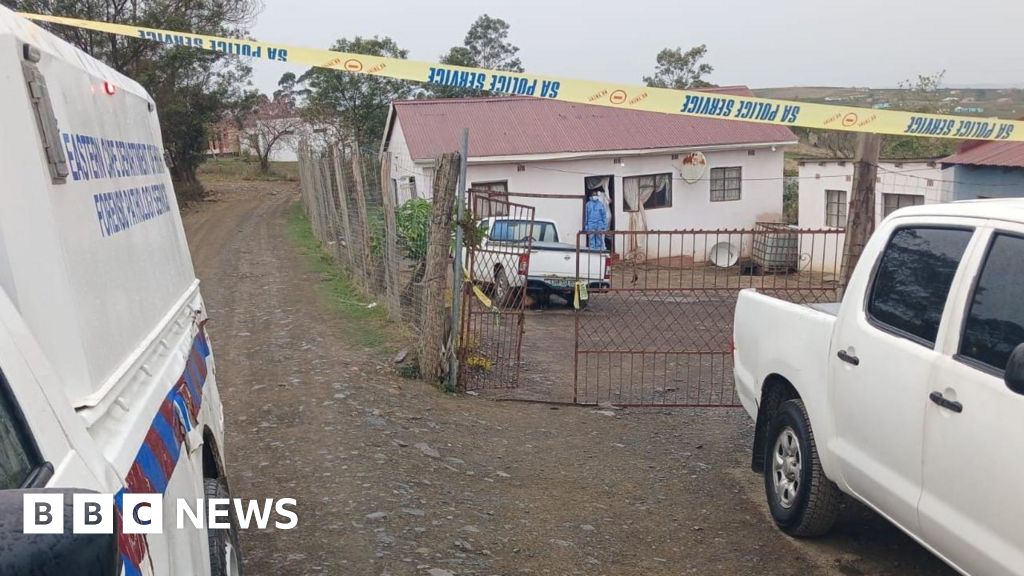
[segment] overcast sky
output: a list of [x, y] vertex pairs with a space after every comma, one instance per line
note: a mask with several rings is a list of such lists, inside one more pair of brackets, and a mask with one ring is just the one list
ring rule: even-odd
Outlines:
[[[461, 43], [469, 26], [483, 12], [511, 23], [510, 40], [520, 47], [524, 66], [531, 72], [576, 78], [636, 83], [653, 70], [656, 53], [662, 48], [706, 44], [715, 70], [710, 79], [720, 85], [745, 84], [753, 88], [804, 85], [894, 87], [901, 80], [946, 69], [946, 86], [1024, 86], [1024, 48], [1021, 37], [1024, 12], [1023, 0], [707, 0], [363, 0], [264, 0], [266, 5], [251, 33], [255, 39], [296, 45], [327, 48], [340, 37], [383, 35], [392, 37], [416, 59], [434, 61], [450, 47]], [[260, 61], [254, 65], [254, 81], [261, 90], [272, 91], [282, 72], [306, 68]]]

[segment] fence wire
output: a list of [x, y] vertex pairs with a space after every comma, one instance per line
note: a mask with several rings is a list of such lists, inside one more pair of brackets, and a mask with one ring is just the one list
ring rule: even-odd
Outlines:
[[335, 262], [367, 297], [367, 304], [385, 307], [390, 318], [417, 335], [421, 335], [427, 322], [448, 323], [447, 317], [425, 318], [421, 312], [431, 206], [426, 193], [411, 197], [409, 190], [419, 176], [420, 186], [430, 186], [423, 169], [411, 164], [396, 164], [396, 160], [387, 156], [381, 157], [378, 150], [363, 150], [351, 145], [315, 146], [303, 141], [298, 149], [302, 202], [316, 237]]
[[[582, 404], [610, 403], [627, 406], [738, 406], [732, 375], [732, 329], [738, 291], [749, 287], [792, 302], [809, 304], [839, 301], [843, 232], [838, 230], [802, 230], [780, 224], [764, 223], [751, 230], [717, 230], [605, 232], [622, 257], [611, 263], [606, 287], [591, 291], [588, 309], [576, 313], [576, 344], [573, 401]], [[585, 248], [577, 248], [581, 281], [605, 277], [604, 261], [579, 257]], [[576, 246], [587, 246], [587, 235], [580, 233]]]

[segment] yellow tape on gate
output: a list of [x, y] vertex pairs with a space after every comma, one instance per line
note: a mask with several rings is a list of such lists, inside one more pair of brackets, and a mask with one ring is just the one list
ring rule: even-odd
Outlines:
[[1024, 122], [850, 107], [608, 83], [463, 67], [262, 42], [35, 14], [20, 14], [26, 18], [175, 45], [181, 45], [258, 59], [292, 63], [437, 85], [467, 87], [499, 93], [523, 95], [569, 102], [674, 114], [798, 127], [909, 136], [921, 136], [966, 139], [1024, 141]]

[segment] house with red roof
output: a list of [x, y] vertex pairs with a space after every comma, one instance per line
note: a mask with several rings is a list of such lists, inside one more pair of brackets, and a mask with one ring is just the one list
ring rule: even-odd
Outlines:
[[945, 183], [949, 198], [953, 200], [962, 200], [992, 198], [1024, 197], [1024, 142], [986, 141], [969, 141], [960, 147], [956, 153], [940, 161], [947, 176]]
[[[458, 150], [463, 129], [469, 128], [467, 180], [471, 187], [509, 196], [509, 201], [535, 206], [537, 218], [556, 220], [565, 241], [574, 242], [575, 233], [582, 228], [583, 200], [588, 191], [597, 191], [608, 206], [613, 230], [650, 230], [750, 228], [758, 221], [782, 221], [784, 149], [797, 143], [797, 136], [782, 126], [631, 110], [525, 97], [459, 98], [455, 99], [394, 101], [380, 151], [391, 159], [391, 175], [399, 204], [415, 197], [430, 198], [435, 157]], [[727, 87], [708, 91], [735, 95], [752, 95], [746, 87]]]

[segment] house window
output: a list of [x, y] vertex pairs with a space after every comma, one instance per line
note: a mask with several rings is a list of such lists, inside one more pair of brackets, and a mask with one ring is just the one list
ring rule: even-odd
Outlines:
[[473, 206], [471, 208], [475, 218], [485, 218], [495, 216], [508, 216], [508, 181], [491, 181], [489, 182], [473, 182], [470, 189], [475, 193], [472, 197]]
[[722, 168], [712, 168], [710, 174], [710, 199], [713, 202], [724, 201], [736, 201], [741, 199], [742, 175], [742, 167], [724, 167]]
[[923, 205], [924, 201], [924, 196], [919, 195], [899, 194], [883, 193], [883, 217], [887, 217], [893, 212], [898, 209], [907, 206]]
[[641, 204], [645, 210], [668, 208], [672, 206], [672, 174], [658, 174], [654, 175], [623, 177], [623, 210], [627, 212], [637, 212]]
[[847, 192], [842, 190], [826, 190], [825, 217], [825, 225], [834, 228], [845, 228], [847, 223], [847, 212], [848, 208], [847, 199]]

